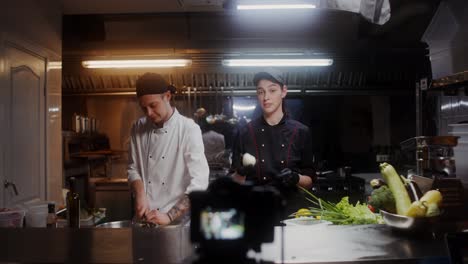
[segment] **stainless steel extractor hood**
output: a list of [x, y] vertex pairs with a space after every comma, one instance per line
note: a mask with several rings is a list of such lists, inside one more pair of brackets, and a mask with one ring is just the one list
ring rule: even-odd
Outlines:
[[422, 39], [429, 45], [433, 81], [433, 87], [437, 87], [449, 85], [456, 83], [468, 82], [468, 15], [468, 1], [464, 0], [446, 0], [441, 2], [435, 14]]

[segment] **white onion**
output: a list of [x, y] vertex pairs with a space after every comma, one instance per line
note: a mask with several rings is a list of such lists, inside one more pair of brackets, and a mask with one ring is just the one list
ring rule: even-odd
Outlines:
[[250, 154], [248, 153], [244, 153], [242, 160], [242, 162], [243, 166], [247, 166], [250, 165], [254, 166], [256, 163], [256, 158]]

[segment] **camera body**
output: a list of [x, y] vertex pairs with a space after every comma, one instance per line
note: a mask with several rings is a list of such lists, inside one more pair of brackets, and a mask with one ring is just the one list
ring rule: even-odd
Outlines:
[[274, 241], [274, 225], [279, 222], [284, 208], [282, 196], [273, 186], [255, 186], [248, 184], [240, 184], [235, 182], [229, 177], [223, 177], [212, 182], [207, 191], [195, 191], [189, 194], [191, 205], [191, 225], [190, 229], [191, 241], [199, 244], [199, 252], [202, 256], [221, 257], [244, 257], [248, 249], [259, 251], [261, 243]]

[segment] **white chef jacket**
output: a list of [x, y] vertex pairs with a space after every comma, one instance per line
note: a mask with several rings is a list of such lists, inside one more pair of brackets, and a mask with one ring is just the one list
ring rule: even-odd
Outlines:
[[173, 115], [164, 123], [162, 128], [157, 128], [155, 124], [145, 116], [136, 121], [132, 127], [128, 167], [128, 177], [129, 183], [138, 179], [142, 180], [151, 210], [157, 209], [166, 213], [181, 199], [183, 195], [195, 190], [204, 190], [208, 187], [209, 169], [204, 152], [204, 147], [200, 128], [194, 121], [181, 115], [175, 108]]

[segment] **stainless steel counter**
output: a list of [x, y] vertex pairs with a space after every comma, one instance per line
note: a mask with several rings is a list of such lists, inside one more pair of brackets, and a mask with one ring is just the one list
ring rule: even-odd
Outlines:
[[[0, 262], [42, 262], [46, 263], [61, 262], [92, 263], [181, 263], [193, 254], [192, 246], [189, 242], [189, 226], [172, 226], [168, 228], [149, 229], [145, 228], [108, 229], [86, 228], [73, 230], [69, 229], [41, 229], [37, 228], [13, 229], [0, 229]], [[418, 236], [396, 233], [384, 225], [360, 225], [362, 226], [288, 227], [284, 229], [285, 263], [347, 263], [351, 262], [380, 263], [398, 262], [403, 263], [443, 263], [448, 263], [448, 254], [443, 238], [435, 238], [429, 235]], [[276, 262], [281, 262], [281, 230], [278, 226], [275, 231], [275, 242], [263, 245], [261, 255], [263, 259]]]
[[[286, 227], [284, 234], [284, 263], [336, 263], [369, 261], [365, 263], [387, 263], [391, 261], [407, 263], [417, 263], [421, 260], [428, 261], [423, 263], [448, 263], [448, 255], [443, 237], [434, 237], [431, 233], [419, 234], [396, 233], [388, 227], [383, 225], [371, 225], [339, 226], [330, 225], [325, 227], [316, 226], [306, 227]], [[263, 245], [261, 254], [263, 259], [277, 263], [281, 263], [281, 239], [276, 239], [281, 237], [281, 231], [279, 227], [275, 229], [275, 242]]]

